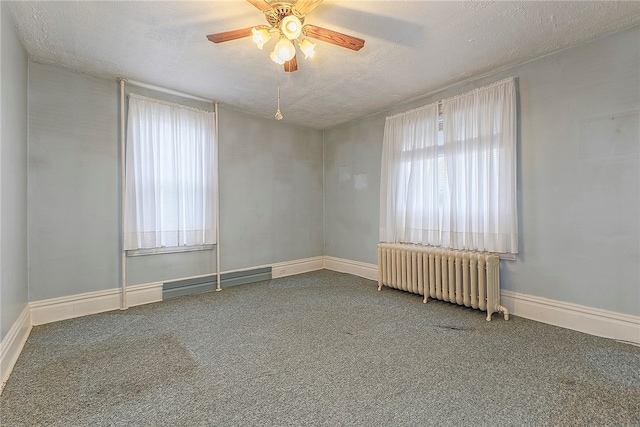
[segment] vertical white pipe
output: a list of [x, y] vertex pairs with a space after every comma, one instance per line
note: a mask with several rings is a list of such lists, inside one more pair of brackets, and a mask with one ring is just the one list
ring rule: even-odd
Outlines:
[[124, 249], [124, 222], [125, 208], [124, 204], [125, 198], [125, 83], [127, 79], [123, 77], [118, 77], [117, 79], [120, 83], [120, 179], [121, 183], [120, 194], [120, 202], [121, 208], [120, 212], [121, 240], [120, 246], [121, 254], [121, 275], [120, 279], [121, 283], [121, 302], [120, 309], [123, 310], [127, 309], [127, 295], [126, 256], [126, 252]]
[[219, 102], [215, 102], [214, 106], [215, 122], [215, 145], [214, 149], [216, 162], [216, 185], [215, 194], [216, 216], [216, 256], [217, 282], [216, 291], [221, 291], [221, 271], [220, 250], [221, 246], [220, 243], [221, 239], [220, 234], [220, 194], [219, 149]]

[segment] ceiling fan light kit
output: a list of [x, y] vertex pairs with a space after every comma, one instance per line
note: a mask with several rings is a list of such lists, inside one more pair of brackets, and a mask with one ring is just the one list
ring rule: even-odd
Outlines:
[[[297, 70], [296, 52], [295, 43], [306, 59], [314, 56], [316, 44], [309, 42], [308, 37], [356, 51], [360, 50], [364, 46], [365, 40], [312, 25], [304, 24], [306, 15], [318, 6], [323, 0], [292, 0], [286, 1], [246, 0], [262, 12], [267, 20], [268, 26], [263, 25], [208, 35], [207, 38], [215, 44], [251, 36], [260, 50], [272, 39], [272, 33], [277, 33], [278, 41], [269, 57], [276, 63], [284, 66], [286, 72], [293, 72]], [[307, 37], [300, 40], [300, 36]]]

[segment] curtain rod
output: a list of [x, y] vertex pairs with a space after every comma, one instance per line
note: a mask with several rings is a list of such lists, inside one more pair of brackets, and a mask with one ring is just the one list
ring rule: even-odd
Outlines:
[[186, 93], [173, 90], [153, 85], [132, 80], [127, 80], [128, 84], [144, 88], [158, 91], [172, 95], [174, 95], [192, 99], [194, 100], [206, 102], [211, 103], [216, 103], [217, 101], [200, 97]]
[[480, 91], [509, 82], [515, 80], [515, 77], [507, 77], [489, 84], [481, 86], [466, 92], [446, 98], [436, 101], [430, 103], [422, 106], [417, 107], [407, 111], [398, 113], [390, 116], [387, 116], [386, 119], [393, 119], [397, 117], [412, 113], [424, 109], [433, 105], [437, 105], [438, 110], [438, 114], [442, 114], [442, 106], [443, 102], [453, 100], [460, 97], [466, 96], [472, 93]]

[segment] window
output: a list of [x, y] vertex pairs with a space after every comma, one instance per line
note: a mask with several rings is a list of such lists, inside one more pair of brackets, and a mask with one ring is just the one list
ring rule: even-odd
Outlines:
[[214, 113], [202, 111], [175, 104], [165, 103], [136, 95], [130, 94], [127, 131], [125, 205], [125, 222], [124, 249], [129, 250], [160, 248], [180, 248], [191, 247], [195, 249], [216, 243], [215, 228], [215, 193], [216, 189], [215, 150], [215, 122]]
[[381, 216], [380, 241], [401, 242], [504, 253], [517, 253], [516, 158], [515, 79], [508, 79], [485, 88], [392, 117], [387, 118], [384, 135], [381, 186]]
[[383, 151], [381, 197], [381, 241], [396, 241], [429, 244], [439, 238], [442, 212], [437, 192], [440, 175], [438, 137], [438, 108], [435, 103], [386, 120]]

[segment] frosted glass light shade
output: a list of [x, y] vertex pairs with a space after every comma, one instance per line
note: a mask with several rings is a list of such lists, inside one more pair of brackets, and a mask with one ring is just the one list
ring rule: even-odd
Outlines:
[[271, 36], [270, 32], [267, 29], [263, 28], [252, 28], [253, 40], [256, 44], [259, 49], [262, 49], [264, 45], [265, 44], [270, 40]]
[[305, 59], [312, 57], [314, 55], [315, 51], [316, 44], [313, 43], [306, 39], [305, 39], [300, 42], [299, 43], [299, 47], [301, 51], [305, 54]]
[[291, 41], [284, 37], [281, 37], [274, 49], [274, 53], [281, 59], [284, 61], [288, 61], [292, 59], [295, 55], [295, 47]]
[[282, 19], [281, 24], [281, 30], [285, 37], [291, 40], [297, 39], [301, 34], [302, 24], [300, 20], [296, 16], [292, 15], [289, 15]]

